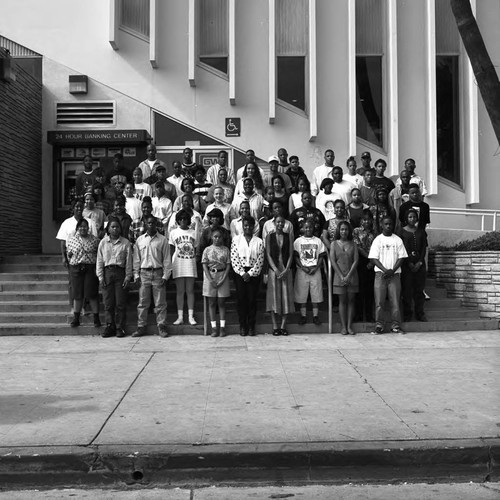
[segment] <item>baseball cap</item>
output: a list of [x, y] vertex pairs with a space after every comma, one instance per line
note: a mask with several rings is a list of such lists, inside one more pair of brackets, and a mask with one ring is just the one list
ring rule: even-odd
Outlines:
[[275, 155], [273, 155], [268, 158], [268, 163], [269, 163], [273, 161], [280, 163], [279, 162], [279, 158]]
[[371, 159], [371, 156], [370, 152], [366, 151], [361, 154], [361, 158], [367, 158]]

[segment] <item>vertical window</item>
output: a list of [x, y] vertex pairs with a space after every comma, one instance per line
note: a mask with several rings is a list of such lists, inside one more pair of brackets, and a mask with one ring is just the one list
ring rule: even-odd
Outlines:
[[308, 54], [308, 0], [276, 0], [276, 20], [277, 24], [276, 35], [277, 75], [277, 98], [301, 110], [306, 111], [306, 58]]
[[459, 65], [460, 43], [459, 34], [451, 8], [449, 0], [436, 0], [436, 90], [438, 175], [457, 184], [461, 184], [459, 138], [460, 129], [459, 116]]
[[383, 64], [384, 24], [382, 16], [382, 0], [356, 0], [355, 4], [356, 8], [356, 132], [358, 137], [382, 148], [384, 143], [383, 98]]
[[229, 40], [228, 7], [228, 0], [199, 0], [199, 61], [225, 74], [228, 74], [228, 44]]
[[146, 40], [149, 40], [150, 30], [150, 7], [149, 0], [121, 0], [120, 5], [120, 29], [121, 29]]

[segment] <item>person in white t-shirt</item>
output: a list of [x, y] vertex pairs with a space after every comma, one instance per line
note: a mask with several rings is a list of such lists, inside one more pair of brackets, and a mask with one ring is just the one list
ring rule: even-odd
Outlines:
[[152, 197], [153, 194], [151, 185], [147, 183], [143, 182], [143, 173], [141, 168], [137, 167], [133, 172], [133, 176], [135, 192], [135, 197], [140, 201], [142, 201], [144, 197]]
[[332, 170], [334, 166], [335, 155], [333, 149], [329, 149], [325, 151], [324, 156], [325, 163], [315, 168], [313, 172], [311, 186], [311, 192], [313, 196], [317, 196], [319, 192], [322, 181], [327, 177], [332, 177]]
[[374, 299], [375, 303], [375, 318], [376, 322], [375, 329], [370, 333], [377, 335], [384, 333], [384, 305], [387, 298], [389, 299], [391, 311], [391, 333], [405, 334], [401, 327], [401, 315], [400, 310], [401, 288], [401, 266], [404, 260], [408, 255], [403, 242], [401, 238], [393, 233], [394, 227], [394, 220], [390, 217], [384, 217], [382, 221], [382, 233], [375, 238], [370, 249], [368, 257], [375, 266]]
[[181, 188], [182, 181], [184, 178], [181, 162], [175, 160], [172, 164], [173, 171], [173, 175], [169, 176], [166, 180], [175, 186], [178, 197], [183, 195], [183, 192]]
[[363, 176], [357, 173], [357, 163], [354, 157], [351, 156], [347, 159], [346, 166], [348, 173], [343, 175], [343, 180], [349, 182], [355, 186], [355, 187], [360, 188], [363, 184]]
[[127, 182], [125, 186], [124, 193], [126, 203], [125, 208], [126, 211], [130, 216], [132, 220], [140, 219], [142, 216], [141, 201], [135, 197], [135, 186], [133, 182]]
[[323, 242], [317, 237], [313, 236], [314, 225], [310, 220], [303, 223], [303, 231], [304, 235], [296, 239], [293, 246], [296, 266], [297, 268], [294, 286], [294, 301], [300, 305], [300, 315], [299, 324], [302, 325], [307, 322], [306, 313], [306, 307], [309, 294], [310, 295], [312, 304], [313, 314], [313, 323], [320, 326], [319, 314], [319, 303], [323, 302], [323, 295], [321, 269], [321, 265], [327, 254], [326, 248]]

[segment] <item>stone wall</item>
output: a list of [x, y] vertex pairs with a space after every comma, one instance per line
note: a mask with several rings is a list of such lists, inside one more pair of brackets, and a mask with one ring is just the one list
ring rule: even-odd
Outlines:
[[2, 193], [0, 197], [0, 255], [41, 253], [41, 162], [42, 84], [11, 60], [16, 76], [14, 81], [0, 80], [0, 184]]
[[460, 298], [463, 306], [477, 308], [482, 318], [500, 318], [500, 252], [491, 251], [477, 252], [436, 251], [429, 254], [429, 274], [435, 277], [437, 286], [445, 287], [449, 296]]

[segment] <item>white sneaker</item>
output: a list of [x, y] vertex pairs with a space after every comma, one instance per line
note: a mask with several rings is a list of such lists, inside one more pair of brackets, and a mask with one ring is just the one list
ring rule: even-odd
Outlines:
[[195, 317], [189, 317], [188, 321], [190, 325], [195, 326], [193, 325], [197, 325], [197, 323], [195, 319], [193, 318]]
[[176, 321], [173, 322], [173, 325], [182, 325], [183, 323], [183, 319], [182, 317], [178, 317]]

